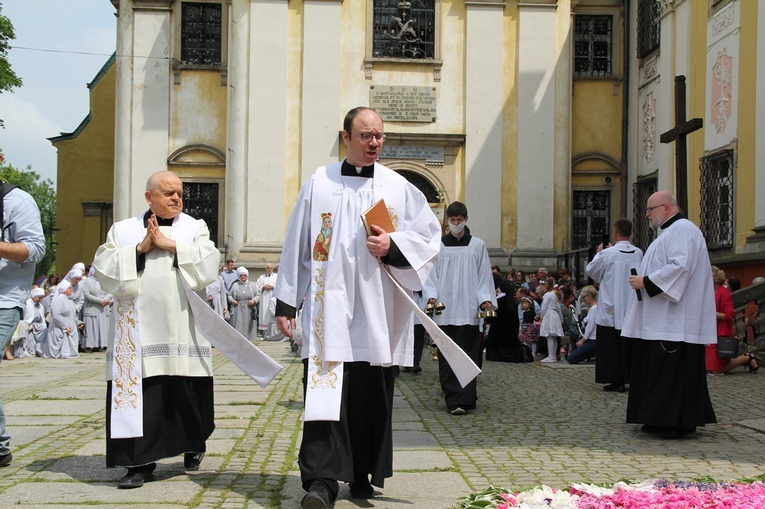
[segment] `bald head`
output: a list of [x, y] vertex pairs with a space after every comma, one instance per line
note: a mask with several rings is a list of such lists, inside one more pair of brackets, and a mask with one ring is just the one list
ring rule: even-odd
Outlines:
[[173, 172], [167, 171], [161, 171], [155, 173], [149, 177], [146, 185], [145, 198], [152, 212], [159, 217], [166, 219], [170, 219], [178, 216], [182, 212], [183, 206], [182, 198], [183, 192], [182, 182]]
[[158, 171], [151, 175], [147, 181], [146, 186], [146, 191], [156, 191], [158, 187], [163, 180], [175, 180], [180, 181], [176, 174], [170, 171]]
[[648, 200], [646, 210], [646, 215], [652, 228], [657, 229], [668, 219], [680, 212], [676, 198], [669, 192], [665, 190], [661, 190], [652, 194]]

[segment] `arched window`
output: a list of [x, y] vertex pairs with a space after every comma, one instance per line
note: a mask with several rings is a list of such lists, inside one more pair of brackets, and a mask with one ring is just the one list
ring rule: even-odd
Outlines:
[[439, 203], [441, 200], [441, 196], [436, 188], [427, 178], [416, 172], [409, 170], [396, 170], [396, 172], [400, 174], [421, 191], [425, 196], [429, 203]]

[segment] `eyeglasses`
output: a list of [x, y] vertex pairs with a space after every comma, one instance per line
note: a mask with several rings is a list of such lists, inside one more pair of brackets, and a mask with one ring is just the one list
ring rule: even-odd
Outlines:
[[366, 133], [354, 133], [359, 135], [360, 138], [363, 143], [367, 143], [371, 142], [373, 138], [380, 142], [385, 142], [387, 138], [387, 134], [382, 133], [378, 134]]
[[667, 204], [661, 204], [659, 205], [646, 207], [646, 211], [649, 213], [651, 213], [654, 209], [665, 206]]

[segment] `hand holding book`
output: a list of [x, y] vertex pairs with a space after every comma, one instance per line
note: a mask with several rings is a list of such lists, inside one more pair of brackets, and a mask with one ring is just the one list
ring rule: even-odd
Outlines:
[[361, 214], [361, 218], [367, 232], [368, 236], [366, 244], [370, 254], [379, 258], [386, 256], [389, 252], [390, 246], [390, 238], [387, 233], [395, 231], [395, 227], [392, 222], [386, 206], [384, 200], [380, 199], [369, 209]]

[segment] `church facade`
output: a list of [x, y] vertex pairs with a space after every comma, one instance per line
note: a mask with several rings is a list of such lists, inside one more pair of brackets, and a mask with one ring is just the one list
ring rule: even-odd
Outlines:
[[[633, 217], [642, 243], [652, 238], [644, 220], [645, 199], [652, 189], [676, 189], [675, 143], [660, 143], [661, 134], [675, 127], [674, 76], [686, 75], [688, 119], [703, 118], [703, 128], [686, 134], [688, 215], [729, 240], [712, 248], [729, 262], [757, 264], [756, 228], [765, 227], [765, 202], [748, 212], [738, 209], [742, 198], [755, 203], [756, 175], [763, 172], [762, 156], [756, 157], [757, 108], [737, 106], [710, 140], [710, 128], [721, 113], [706, 96], [730, 108], [712, 84], [721, 67], [709, 62], [711, 51], [722, 43], [735, 63], [736, 78], [722, 88], [733, 97], [757, 98], [757, 62], [765, 53], [757, 39], [757, 26], [765, 27], [763, 1], [522, 0], [113, 0], [117, 18], [114, 98], [113, 162], [90, 169], [113, 179], [113, 221], [143, 212], [145, 179], [156, 170], [173, 170], [184, 180], [186, 209], [207, 221], [218, 247], [239, 264], [254, 268], [279, 259], [287, 219], [301, 186], [317, 167], [344, 158], [344, 147], [339, 136], [345, 111], [364, 104], [380, 111], [388, 137], [380, 162], [403, 174], [423, 191], [438, 216], [452, 200], [468, 205], [471, 231], [486, 241], [493, 263], [527, 270], [570, 263], [566, 255], [598, 243], [616, 217]], [[702, 191], [701, 168], [720, 168], [714, 153], [733, 149], [731, 223], [723, 228], [724, 216], [706, 215], [709, 192]], [[60, 155], [79, 138], [77, 131], [54, 139], [59, 151], [59, 183], [77, 163]], [[58, 216], [61, 230], [81, 219], [88, 197], [79, 195]], [[59, 266], [90, 258], [92, 254], [61, 244]], [[734, 10], [732, 25], [718, 29], [728, 10]], [[705, 190], [723, 188], [707, 178]]]

